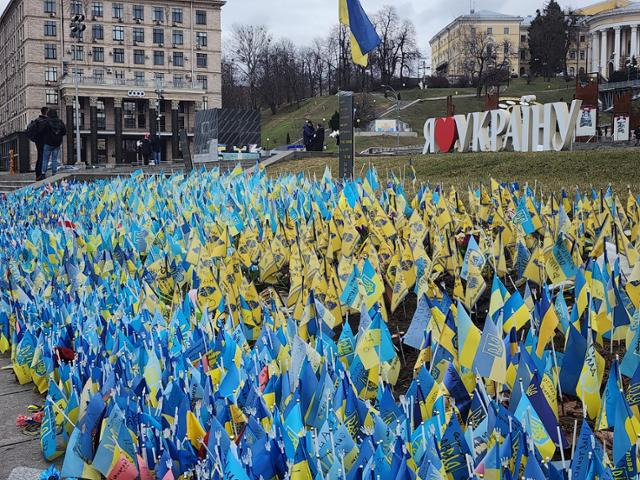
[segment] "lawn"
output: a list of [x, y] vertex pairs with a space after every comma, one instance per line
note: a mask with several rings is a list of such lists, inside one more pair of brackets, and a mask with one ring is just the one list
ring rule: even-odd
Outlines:
[[[593, 187], [597, 189], [604, 188], [611, 184], [615, 191], [626, 196], [628, 185], [636, 195], [640, 193], [640, 177], [637, 173], [640, 149], [627, 148], [590, 151], [523, 153], [505, 152], [501, 153], [418, 155], [410, 157], [356, 157], [356, 174], [360, 177], [369, 165], [375, 166], [382, 180], [394, 172], [400, 179], [404, 176], [409, 191], [421, 182], [441, 183], [445, 186], [454, 186], [460, 190], [466, 190], [468, 185], [487, 184], [492, 177], [500, 181], [541, 184], [546, 192], [559, 192], [563, 189], [574, 190], [576, 186], [583, 190]], [[339, 175], [337, 158], [307, 159], [280, 163], [268, 168], [268, 172], [273, 175], [303, 171], [311, 176], [321, 177], [327, 164], [335, 175]], [[415, 185], [410, 181], [411, 175], [410, 164], [415, 168], [417, 179]]]

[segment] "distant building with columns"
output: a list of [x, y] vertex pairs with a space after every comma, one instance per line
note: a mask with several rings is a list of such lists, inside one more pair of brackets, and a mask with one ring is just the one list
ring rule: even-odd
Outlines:
[[[74, 124], [74, 101], [77, 82], [80, 110], [81, 162], [96, 164], [129, 163], [136, 160], [136, 142], [146, 134], [160, 133], [163, 161], [181, 158], [178, 138], [181, 127], [192, 133], [196, 109], [221, 107], [221, 9], [223, 0], [11, 0], [0, 18], [0, 170], [7, 170], [10, 149], [19, 160], [21, 172], [34, 168], [36, 158], [34, 145], [26, 139], [24, 131], [31, 120], [37, 116], [41, 107], [55, 108], [67, 126], [67, 134], [62, 147], [62, 163], [77, 163]], [[78, 39], [71, 36], [70, 21], [75, 14], [85, 14], [86, 29]]]
[[601, 2], [602, 3], [580, 10], [585, 16], [585, 24], [590, 40], [591, 72], [598, 72], [605, 78], [609, 78], [614, 71], [625, 69], [626, 64], [634, 58], [638, 59], [640, 55], [639, 49], [640, 45], [638, 36], [640, 21], [640, 2], [620, 1]]

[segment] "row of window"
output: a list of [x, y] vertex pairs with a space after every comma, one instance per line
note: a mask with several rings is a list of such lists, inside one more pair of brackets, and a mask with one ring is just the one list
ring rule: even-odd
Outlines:
[[[168, 17], [168, 9], [156, 6], [152, 8], [152, 21], [165, 22], [165, 12]], [[102, 1], [93, 1], [91, 4], [91, 9], [90, 16], [99, 18], [104, 16], [104, 6]], [[124, 19], [124, 3], [112, 3], [112, 17], [118, 19]], [[132, 15], [134, 20], [144, 20], [145, 16], [145, 12], [144, 5], [132, 5]], [[183, 9], [179, 7], [173, 7], [171, 10], [171, 21], [174, 23], [183, 23]], [[89, 13], [84, 11], [82, 2], [76, 0], [71, 2], [70, 7], [70, 12], [72, 15]], [[44, 0], [44, 13], [56, 13], [57, 4], [56, 0]], [[195, 23], [198, 25], [206, 25], [206, 10], [195, 10]]]
[[[145, 50], [141, 49], [133, 49], [133, 63], [139, 65], [145, 65], [147, 57]], [[83, 45], [75, 45], [71, 47], [72, 60], [79, 61], [84, 61], [85, 51]], [[113, 58], [113, 63], [125, 63], [125, 48], [113, 48], [111, 54]], [[45, 59], [57, 59], [57, 53], [56, 44], [45, 44], [44, 49], [44, 55]], [[173, 52], [168, 61], [175, 66], [183, 66], [185, 58], [183, 52]], [[90, 54], [94, 62], [104, 62], [104, 47], [93, 47]], [[205, 53], [196, 53], [196, 66], [200, 68], [206, 68], [208, 65], [208, 55]], [[165, 51], [153, 51], [153, 65], [165, 65]]]
[[[145, 43], [145, 29], [142, 27], [132, 27], [132, 40], [137, 43]], [[158, 44], [165, 44], [165, 33], [163, 28], [154, 28], [152, 34], [153, 43]], [[112, 29], [112, 40], [117, 41], [124, 41], [125, 37], [125, 27], [121, 26], [114, 26]], [[100, 24], [94, 24], [92, 27], [92, 40], [104, 40], [104, 26]], [[173, 45], [184, 45], [184, 34], [183, 30], [172, 30], [171, 37]], [[206, 47], [208, 44], [207, 32], [196, 32], [196, 45], [200, 47]], [[56, 36], [56, 26], [54, 21], [45, 21], [45, 36]]]
[[[59, 104], [58, 89], [48, 88], [45, 91], [45, 99], [47, 104]], [[208, 77], [205, 75], [196, 75], [196, 86], [206, 90], [208, 89]], [[45, 76], [47, 81], [55, 81], [57, 78], [57, 71], [56, 67], [48, 67], [45, 71]], [[93, 79], [98, 83], [103, 82], [105, 77], [105, 71], [101, 69], [95, 69], [93, 72]], [[181, 87], [185, 85], [185, 80], [183, 75], [177, 74], [173, 76], [173, 85], [177, 87]], [[145, 81], [145, 72], [134, 72], [134, 82], [143, 86]], [[157, 81], [164, 82], [164, 73], [155, 73], [154, 78]], [[124, 71], [115, 71], [116, 79], [124, 79]], [[78, 75], [82, 76], [83, 70], [78, 70]]]

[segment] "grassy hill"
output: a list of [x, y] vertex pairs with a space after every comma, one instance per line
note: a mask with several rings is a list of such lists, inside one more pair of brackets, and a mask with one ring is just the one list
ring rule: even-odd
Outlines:
[[[269, 110], [262, 111], [262, 145], [268, 148], [285, 145], [288, 132], [292, 143], [301, 138], [302, 125], [306, 119], [310, 119], [315, 123], [321, 122], [326, 125], [333, 114], [338, 108], [338, 96], [316, 97], [302, 101], [299, 105], [293, 104], [282, 108], [273, 116]], [[484, 97], [478, 98], [470, 95], [475, 95], [475, 89], [469, 88], [422, 89], [402, 90], [400, 94], [403, 101], [412, 100], [424, 100], [401, 111], [400, 119], [407, 122], [421, 135], [423, 123], [428, 118], [446, 115], [446, 101], [442, 98], [453, 94], [457, 113], [465, 113], [482, 110], [484, 106]], [[564, 79], [554, 79], [549, 83], [538, 79], [528, 85], [524, 79], [515, 79], [507, 86], [501, 87], [501, 95], [519, 97], [526, 94], [535, 94], [541, 102], [557, 101], [562, 98], [567, 101], [573, 97], [574, 84], [565, 82]], [[378, 137], [374, 139], [358, 139], [357, 152], [371, 146], [392, 146], [396, 144], [395, 137]], [[395, 105], [393, 97], [384, 98], [381, 92], [375, 92], [376, 111], [380, 112]], [[422, 141], [414, 139], [401, 139], [401, 145], [414, 145]], [[327, 140], [328, 151], [335, 151], [334, 141]], [[395, 118], [395, 111], [391, 111], [386, 117]]]
[[[558, 192], [563, 188], [572, 191], [577, 186], [582, 190], [590, 188], [605, 188], [610, 184], [619, 193], [625, 193], [629, 186], [635, 194], [640, 194], [640, 178], [637, 174], [637, 166], [640, 149], [627, 148], [586, 151], [562, 152], [519, 153], [507, 152], [499, 153], [418, 155], [411, 157], [356, 157], [356, 174], [361, 177], [370, 164], [375, 166], [382, 180], [393, 173], [400, 178], [404, 177], [410, 192], [415, 185], [410, 181], [412, 165], [416, 173], [416, 184], [422, 182], [441, 183], [446, 186], [452, 185], [465, 192], [468, 185], [476, 185], [481, 182], [487, 184], [492, 177], [501, 181], [542, 184], [545, 190]], [[338, 158], [315, 159], [311, 158], [276, 164], [268, 168], [268, 174], [296, 173], [303, 171], [310, 176], [321, 177], [328, 164], [334, 175], [338, 174]]]

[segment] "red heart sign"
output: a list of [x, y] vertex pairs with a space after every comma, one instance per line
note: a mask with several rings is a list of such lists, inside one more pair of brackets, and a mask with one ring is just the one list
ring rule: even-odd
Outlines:
[[448, 117], [446, 118], [438, 118], [435, 123], [435, 139], [438, 147], [441, 152], [447, 153], [451, 151], [458, 137], [457, 127], [454, 117]]

